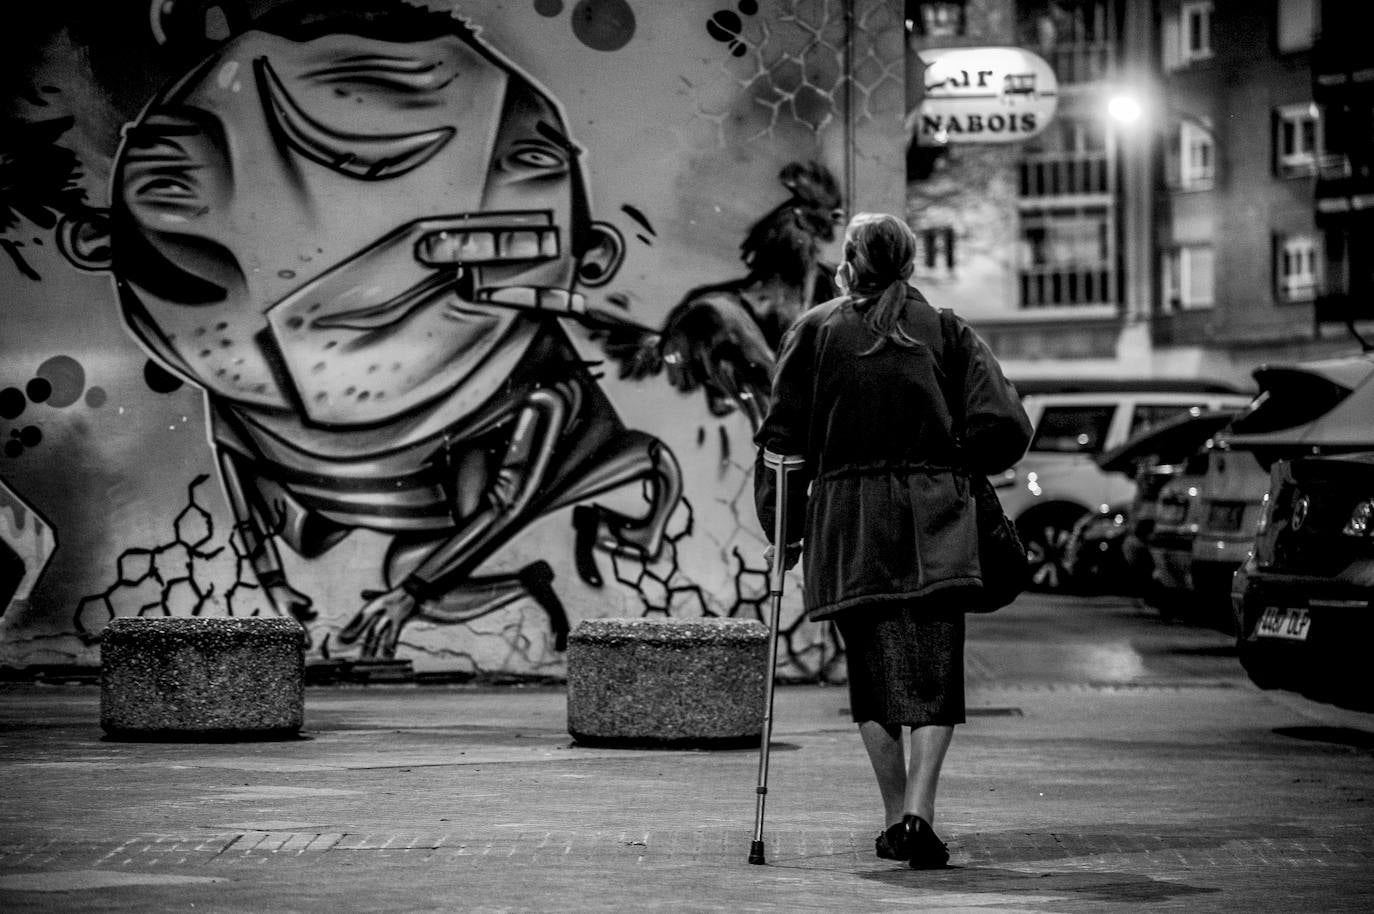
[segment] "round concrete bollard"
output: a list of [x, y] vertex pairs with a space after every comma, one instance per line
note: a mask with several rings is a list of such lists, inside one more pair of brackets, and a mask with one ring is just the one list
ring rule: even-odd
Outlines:
[[283, 618], [229, 618], [161, 617], [114, 619], [101, 636], [101, 726], [111, 738], [157, 740], [236, 740], [286, 738], [296, 735], [303, 723], [304, 685], [304, 631], [296, 621]]
[[568, 638], [568, 731], [580, 745], [630, 747], [721, 748], [757, 744], [761, 738], [768, 655], [768, 628], [758, 621], [725, 619], [661, 620], [616, 618], [582, 621]]

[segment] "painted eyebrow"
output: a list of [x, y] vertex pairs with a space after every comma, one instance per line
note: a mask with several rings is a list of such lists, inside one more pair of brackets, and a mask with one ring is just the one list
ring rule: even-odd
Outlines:
[[308, 70], [302, 74], [305, 78], [318, 79], [326, 82], [345, 81], [360, 82], [411, 89], [415, 91], [436, 91], [445, 87], [457, 77], [457, 70], [441, 78], [443, 63], [437, 60], [383, 55], [356, 55], [342, 58], [333, 63]]
[[201, 109], [184, 105], [176, 105], [157, 109], [141, 122], [130, 124], [124, 128], [123, 134], [129, 142], [142, 145], [167, 140], [172, 137], [206, 135], [213, 138], [223, 136], [218, 122], [213, 116]]
[[569, 137], [556, 127], [541, 119], [535, 125], [536, 132], [541, 136], [564, 150], [570, 157], [577, 158], [582, 152]]
[[456, 129], [449, 126], [403, 134], [379, 135], [349, 133], [331, 128], [315, 120], [299, 107], [264, 56], [253, 60], [254, 71], [272, 132], [277, 142], [334, 171], [362, 180], [375, 180], [396, 177], [417, 168], [430, 158], [456, 134]]

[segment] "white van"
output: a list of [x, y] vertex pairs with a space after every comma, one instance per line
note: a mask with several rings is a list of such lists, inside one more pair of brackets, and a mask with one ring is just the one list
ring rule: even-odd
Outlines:
[[1106, 511], [1132, 501], [1135, 481], [1122, 474], [1104, 472], [1093, 457], [1122, 443], [1144, 429], [1187, 412], [1246, 406], [1254, 395], [1224, 382], [1186, 379], [1073, 379], [1064, 380], [1036, 379], [1013, 380], [1035, 431], [1027, 453], [1013, 469], [992, 478], [1007, 516], [1014, 521], [1030, 555], [1034, 572], [1032, 587], [1039, 590], [1059, 590], [1067, 584], [1064, 551], [1075, 523], [1088, 512]]

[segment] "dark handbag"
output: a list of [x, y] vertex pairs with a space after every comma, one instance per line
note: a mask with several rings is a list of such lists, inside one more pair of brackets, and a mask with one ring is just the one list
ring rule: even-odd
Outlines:
[[[1028, 556], [1012, 521], [1006, 517], [994, 488], [985, 474], [975, 471], [968, 471], [969, 486], [975, 509], [978, 553], [982, 583], [981, 597], [966, 607], [967, 612], [991, 612], [1009, 604], [1030, 585], [1031, 574]], [[962, 380], [966, 374], [966, 364], [958, 340], [952, 313], [949, 309], [941, 309], [939, 314], [944, 345], [941, 362], [947, 384], [959, 379], [958, 397], [942, 384], [942, 391], [954, 422], [954, 439], [961, 450], [965, 416]]]

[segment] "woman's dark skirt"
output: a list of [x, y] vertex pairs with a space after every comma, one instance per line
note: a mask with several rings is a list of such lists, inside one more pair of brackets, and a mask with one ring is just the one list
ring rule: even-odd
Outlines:
[[846, 650], [852, 718], [857, 722], [872, 720], [890, 726], [951, 725], [965, 723], [964, 656], [965, 621], [962, 612], [934, 614], [928, 604], [924, 607], [910, 603], [867, 605], [839, 615], [835, 620]]

